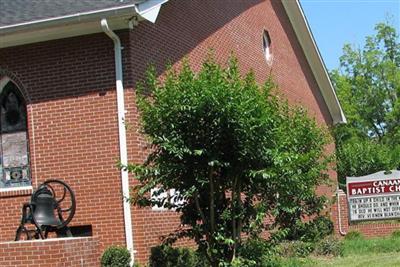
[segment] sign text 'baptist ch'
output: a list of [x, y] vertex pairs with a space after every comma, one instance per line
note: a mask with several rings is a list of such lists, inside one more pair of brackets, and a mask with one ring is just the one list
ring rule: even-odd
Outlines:
[[389, 173], [380, 172], [362, 177], [347, 177], [347, 192], [350, 217], [350, 221], [376, 220], [383, 219], [391, 219], [400, 218], [400, 171], [392, 171]]

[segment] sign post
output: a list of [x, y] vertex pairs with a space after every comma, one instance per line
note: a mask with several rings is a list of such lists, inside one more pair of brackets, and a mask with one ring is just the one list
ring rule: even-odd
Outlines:
[[393, 219], [400, 218], [400, 171], [393, 170], [387, 173], [383, 172], [383, 171], [360, 177], [346, 177], [347, 194], [349, 210], [349, 215], [350, 221], [363, 221], [370, 220]]

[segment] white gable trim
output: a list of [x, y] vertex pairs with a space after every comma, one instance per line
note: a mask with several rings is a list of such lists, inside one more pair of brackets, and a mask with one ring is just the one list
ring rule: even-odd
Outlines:
[[143, 2], [135, 6], [136, 12], [143, 18], [153, 23], [155, 23], [156, 20], [162, 4], [166, 3], [169, 0], [149, 0], [144, 2]]
[[298, 0], [282, 0], [282, 3], [285, 9], [294, 30], [309, 64], [329, 111], [332, 118], [333, 124], [346, 123], [346, 119], [336, 94], [323, 61], [308, 24], [305, 16]]

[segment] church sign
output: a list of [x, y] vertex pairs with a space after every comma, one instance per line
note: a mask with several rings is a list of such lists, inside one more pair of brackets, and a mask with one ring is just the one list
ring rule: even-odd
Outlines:
[[359, 177], [347, 177], [346, 181], [347, 187], [347, 193], [349, 209], [349, 215], [350, 221], [380, 220], [381, 219], [395, 219], [400, 218], [400, 171], [394, 171], [388, 172], [379, 172], [365, 176]]

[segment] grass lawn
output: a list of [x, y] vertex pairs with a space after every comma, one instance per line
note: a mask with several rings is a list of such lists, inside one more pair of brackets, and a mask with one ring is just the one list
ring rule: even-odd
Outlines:
[[392, 237], [367, 239], [359, 238], [343, 241], [343, 257], [334, 257], [328, 258], [311, 256], [307, 258], [294, 258], [285, 260], [282, 265], [283, 267], [312, 266], [358, 267], [392, 267], [400, 266], [400, 236], [397, 235]]
[[395, 267], [400, 266], [400, 253], [384, 253], [380, 254], [360, 255], [332, 258], [320, 258], [312, 257], [303, 259], [295, 258], [286, 260], [282, 263], [282, 267], [322, 267], [326, 266], [345, 267]]
[[331, 259], [319, 259], [308, 266], [332, 266], [343, 267], [347, 266], [358, 267], [391, 267], [400, 266], [400, 253], [383, 253], [381, 254], [357, 255], [353, 256], [349, 256]]

